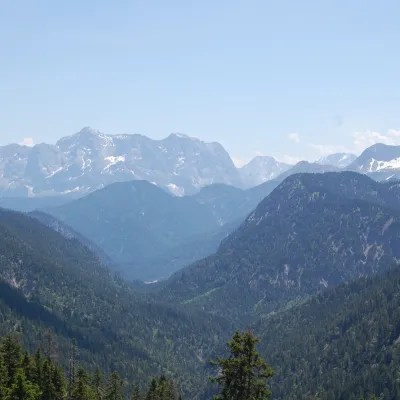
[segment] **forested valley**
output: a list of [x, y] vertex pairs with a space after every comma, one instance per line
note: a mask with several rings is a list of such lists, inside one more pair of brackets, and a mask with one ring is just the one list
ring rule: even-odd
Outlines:
[[[0, 209], [0, 316], [2, 399], [104, 399], [211, 400], [215, 395], [217, 399], [369, 399], [374, 397], [387, 400], [400, 397], [399, 372], [400, 364], [400, 268], [397, 263], [400, 234], [399, 190], [396, 183], [376, 183], [367, 177], [353, 173], [316, 175], [299, 174], [288, 178], [250, 214], [243, 224], [223, 240], [216, 253], [183, 269], [164, 282], [136, 290], [136, 286], [108, 268], [106, 255], [97, 253], [97, 247], [81, 240], [64, 224], [55, 225], [54, 219]], [[256, 371], [251, 386], [242, 385], [244, 371]], [[251, 367], [240, 364], [249, 359], [242, 354], [251, 354]]]

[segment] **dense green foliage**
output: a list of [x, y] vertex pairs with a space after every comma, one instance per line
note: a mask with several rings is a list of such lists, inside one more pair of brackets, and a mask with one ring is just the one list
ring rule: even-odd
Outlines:
[[273, 371], [259, 355], [255, 349], [258, 339], [248, 330], [242, 334], [237, 330], [228, 344], [230, 351], [230, 356], [226, 358], [217, 357], [217, 361], [211, 361], [212, 365], [219, 367], [219, 374], [215, 377], [211, 378], [211, 381], [217, 383], [221, 388], [221, 393], [213, 398], [216, 400], [266, 400], [270, 398], [271, 393], [265, 381], [273, 376]]
[[[36, 344], [42, 341], [42, 333], [45, 327], [52, 328], [57, 336], [61, 355], [67, 354], [69, 338], [76, 338], [83, 363], [92, 371], [97, 364], [106, 372], [117, 369], [123, 377], [134, 376], [142, 380], [165, 371], [172, 376], [179, 376], [185, 392], [190, 393], [203, 384], [205, 360], [221, 336], [223, 325], [212, 319], [206, 321], [202, 316], [190, 315], [168, 305], [160, 304], [137, 294], [127, 284], [110, 274], [91, 251], [74, 239], [68, 239], [33, 219], [18, 213], [0, 210], [0, 334], [4, 335], [13, 330], [24, 332], [25, 343], [33, 350]], [[62, 363], [66, 365], [68, 360], [62, 359]]]
[[39, 347], [33, 356], [27, 352], [23, 353], [17, 337], [10, 335], [0, 340], [0, 400], [121, 400], [125, 399], [140, 400], [177, 400], [182, 398], [176, 386], [172, 380], [163, 376], [153, 379], [147, 389], [143, 384], [143, 393], [137, 384], [132, 391], [127, 390], [128, 382], [120, 378], [118, 372], [114, 371], [106, 380], [98, 369], [93, 375], [72, 360], [68, 372], [64, 373], [58, 363], [51, 357], [43, 356]]
[[217, 253], [176, 273], [160, 294], [162, 299], [182, 303], [191, 308], [196, 307], [212, 314], [226, 315], [238, 322], [245, 316], [261, 315], [287, 306], [289, 301], [298, 301], [309, 295], [362, 275], [371, 274], [390, 265], [400, 257], [400, 203], [397, 189], [387, 184], [378, 183], [365, 176], [354, 173], [330, 173], [321, 175], [302, 174], [289, 177], [262, 202], [240, 227], [223, 241]]
[[79, 233], [61, 221], [51, 215], [41, 211], [36, 210], [26, 214], [37, 219], [42, 223], [47, 226], [53, 229], [68, 239], [75, 239], [77, 240], [86, 247], [93, 252], [94, 252], [101, 262], [106, 265], [113, 270], [117, 270], [117, 266], [116, 266], [111, 258], [107, 256], [101, 248]]
[[367, 399], [374, 393], [378, 398], [386, 400], [400, 398], [400, 383], [399, 379], [400, 359], [400, 266], [396, 266], [381, 275], [359, 279], [339, 286], [311, 298], [303, 304], [286, 311], [267, 317], [253, 328], [260, 336], [260, 354], [268, 356], [268, 360], [276, 372], [272, 384], [273, 398], [284, 399], [358, 400], [362, 396]]
[[[209, 400], [217, 391], [216, 385], [206, 381], [208, 375], [214, 375], [222, 390], [219, 396], [233, 396], [230, 391], [223, 391], [229, 379], [251, 370], [254, 383], [264, 382], [271, 372], [261, 360], [265, 358], [277, 374], [269, 384], [275, 399], [368, 399], [373, 395], [385, 400], [399, 398], [400, 276], [400, 268], [395, 267], [386, 273], [379, 274], [400, 257], [400, 185], [396, 183], [379, 184], [354, 173], [318, 175], [300, 175], [289, 178], [264, 200], [242, 225], [222, 243], [217, 254], [190, 267], [175, 276], [156, 294], [140, 294], [124, 281], [110, 273], [90, 248], [84, 246], [62, 226], [58, 233], [33, 218], [17, 213], [0, 210], [0, 337], [12, 332], [22, 332], [21, 341], [29, 353], [24, 353], [8, 339], [3, 340], [0, 362], [0, 398], [57, 399], [62, 390], [72, 399], [117, 399], [128, 396], [133, 399], [165, 400], [178, 399], [180, 395], [192, 400]], [[232, 332], [231, 320], [241, 329], [251, 328], [262, 338], [258, 348], [260, 359], [255, 351], [256, 340], [250, 335], [235, 335], [230, 343], [231, 355], [216, 359], [223, 375], [218, 375], [206, 361], [223, 353], [223, 343]], [[72, 369], [71, 358], [80, 360]], [[71, 344], [71, 339], [76, 339], [77, 346]]]

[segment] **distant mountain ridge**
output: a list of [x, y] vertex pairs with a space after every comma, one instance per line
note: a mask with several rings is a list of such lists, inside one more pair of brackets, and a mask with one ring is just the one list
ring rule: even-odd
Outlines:
[[157, 279], [165, 275], [150, 275], [155, 268], [144, 268], [143, 264], [147, 259], [159, 256], [193, 237], [215, 231], [222, 225], [210, 210], [200, 204], [192, 196], [177, 197], [146, 181], [138, 181], [120, 182], [114, 183], [67, 204], [46, 209], [46, 212], [71, 227], [74, 231], [78, 232], [104, 251], [108, 256], [119, 265], [128, 278]]
[[272, 157], [268, 156], [257, 156], [248, 163], [239, 169], [239, 172], [242, 179], [243, 185], [247, 188], [256, 186], [261, 184], [267, 181], [272, 180], [278, 177], [279, 175], [288, 170], [293, 166], [278, 161]]
[[348, 167], [348, 169], [361, 173], [367, 174], [373, 178], [379, 180], [400, 179], [400, 146], [394, 146], [382, 144], [376, 144], [363, 151], [363, 153], [352, 163]]
[[337, 168], [345, 168], [347, 167], [353, 162], [357, 159], [357, 156], [353, 154], [349, 153], [336, 153], [321, 158], [316, 161], [317, 164], [324, 165], [330, 165]]
[[[177, 196], [190, 195], [198, 192], [203, 187], [214, 184], [223, 184], [246, 189], [277, 179], [281, 181], [286, 177], [297, 172], [325, 172], [343, 169], [367, 174], [376, 180], [395, 179], [400, 178], [400, 146], [390, 146], [379, 144], [370, 147], [358, 158], [352, 154], [344, 153], [333, 154], [320, 159], [315, 163], [308, 163], [304, 161], [293, 166], [280, 162], [270, 156], [257, 156], [241, 168], [236, 168], [230, 156], [221, 144], [215, 142], [207, 143], [199, 139], [182, 134], [171, 134], [162, 140], [154, 140], [140, 134], [107, 135], [89, 127], [85, 127], [77, 133], [62, 138], [54, 145], [42, 143], [31, 147], [15, 144], [0, 147], [0, 198], [24, 198], [66, 196], [79, 197], [113, 183], [134, 180], [146, 180]], [[29, 209], [29, 204], [21, 204], [21, 209]]]
[[140, 134], [126, 135], [106, 135], [87, 126], [76, 134], [62, 138], [54, 145], [38, 144], [31, 148], [14, 144], [0, 148], [0, 195], [5, 196], [16, 196], [49, 195], [75, 193], [84, 194], [118, 181], [147, 180], [177, 195], [190, 194], [209, 184], [220, 182], [236, 186], [242, 185], [239, 174], [229, 155], [219, 143], [205, 143], [198, 139], [181, 134], [172, 134], [161, 140], [153, 140]]

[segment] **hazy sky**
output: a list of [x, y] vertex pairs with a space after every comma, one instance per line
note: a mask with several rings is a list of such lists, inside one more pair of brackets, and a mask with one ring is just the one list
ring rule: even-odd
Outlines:
[[288, 160], [298, 158], [316, 159], [320, 154], [345, 149], [357, 151], [377, 141], [400, 144], [400, 42], [400, 1], [374, 0], [200, 0], [0, 0], [0, 144], [20, 142], [25, 138], [52, 143], [89, 125], [106, 133], [142, 133], [154, 138], [162, 138], [173, 132], [182, 132], [209, 141], [220, 141], [235, 159], [246, 160], [259, 153]]

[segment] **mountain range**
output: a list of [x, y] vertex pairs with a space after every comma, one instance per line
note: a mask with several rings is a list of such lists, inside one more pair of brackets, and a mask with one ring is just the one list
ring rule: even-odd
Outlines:
[[325, 165], [329, 165], [333, 166], [337, 168], [345, 168], [347, 167], [353, 162], [357, 159], [357, 156], [353, 154], [349, 153], [336, 153], [321, 158], [316, 161], [317, 164]]
[[[45, 213], [30, 213], [34, 216], [38, 215], [43, 222], [51, 221], [51, 225], [59, 231], [60, 226], [78, 239], [77, 234], [85, 238], [107, 255], [116, 269], [129, 279], [140, 279], [146, 281], [152, 281], [167, 277], [179, 269], [215, 252], [221, 240], [237, 227], [262, 199], [268, 195], [279, 182], [267, 182], [253, 189], [245, 190], [222, 184], [216, 184], [205, 187], [193, 196], [177, 197], [146, 181], [138, 181], [114, 183], [80, 198], [58, 206], [44, 208]], [[47, 220], [43, 219], [47, 215]]]
[[[257, 156], [242, 168], [236, 168], [231, 158], [220, 143], [205, 143], [199, 139], [180, 134], [172, 134], [161, 140], [153, 140], [143, 135], [135, 134], [107, 135], [86, 126], [80, 132], [60, 139], [54, 145], [41, 143], [31, 147], [15, 144], [0, 147], [0, 198], [26, 198], [60, 196], [78, 197], [102, 188], [112, 183], [133, 180], [146, 180], [177, 196], [190, 195], [198, 192], [201, 188], [212, 184], [221, 183], [244, 189], [253, 187], [274, 179], [279, 179], [299, 171], [298, 165], [292, 166], [278, 161], [269, 156]], [[366, 149], [358, 158], [352, 154], [340, 153], [330, 155], [310, 164], [307, 172], [320, 172], [320, 165], [338, 169], [347, 169], [367, 174], [377, 180], [394, 179], [400, 175], [400, 147], [379, 144]], [[22, 208], [27, 209], [27, 204], [18, 202]]]
[[[212, 372], [206, 361], [223, 353], [224, 343], [235, 329], [251, 328], [261, 339], [259, 350], [276, 372], [271, 384], [274, 399], [338, 398], [355, 399], [373, 394], [385, 399], [397, 398], [400, 392], [398, 381], [400, 320], [399, 305], [400, 270], [396, 265], [400, 256], [400, 183], [390, 180], [378, 182], [363, 174], [346, 171], [317, 173], [304, 172], [265, 182], [257, 187], [245, 190], [222, 184], [209, 185], [191, 196], [176, 197], [152, 183], [141, 180], [115, 183], [68, 203], [25, 214], [0, 209], [0, 336], [14, 331], [23, 332], [26, 345], [32, 349], [42, 340], [44, 329], [52, 329], [63, 362], [66, 366], [71, 340], [77, 339], [80, 362], [93, 372], [99, 365], [104, 371], [117, 370], [124, 376], [144, 381], [154, 374], [163, 374], [176, 379], [186, 399], [208, 400], [216, 389], [205, 382]], [[147, 293], [141, 293], [105, 266], [120, 254], [128, 260], [141, 258], [142, 268], [151, 268], [156, 258], [165, 257], [167, 266], [178, 249], [188, 248], [188, 254], [182, 256], [189, 264]], [[196, 262], [189, 261], [200, 242], [209, 254]], [[306, 170], [313, 164], [301, 163], [297, 168]]]
[[265, 182], [276, 178], [285, 171], [289, 170], [292, 166], [288, 164], [282, 163], [276, 160], [272, 157], [266, 156], [257, 156], [248, 163], [239, 169], [239, 172], [242, 179], [242, 185], [246, 188], [254, 187], [261, 184]]
[[[102, 250], [112, 262], [110, 266], [120, 272], [128, 279], [138, 279], [150, 282], [166, 278], [176, 271], [215, 252], [222, 240], [244, 221], [260, 202], [289, 177], [301, 173], [321, 173], [342, 171], [335, 166], [304, 162], [297, 164], [274, 179], [245, 190], [221, 183], [207, 186], [190, 196], [175, 196], [156, 185], [145, 181], [136, 180], [111, 184], [80, 198], [56, 206], [46, 205], [42, 210], [58, 219]], [[36, 202], [50, 197], [33, 197]], [[359, 157], [365, 157], [364, 153]]]
[[87, 127], [74, 135], [62, 138], [54, 145], [38, 144], [31, 148], [14, 144], [0, 148], [0, 189], [3, 196], [26, 196], [76, 193], [85, 194], [115, 182], [135, 179], [153, 182], [177, 195], [190, 194], [207, 185], [217, 182], [222, 182], [236, 186], [241, 184], [239, 174], [228, 154], [219, 143], [204, 143], [198, 139], [179, 134], [173, 134], [162, 140], [152, 140], [142, 135], [106, 135]]
[[216, 253], [179, 271], [171, 277], [163, 293], [164, 301], [174, 301], [204, 310], [213, 315], [229, 315], [232, 319], [241, 318], [245, 315], [264, 314], [278, 311], [289, 302], [297, 302], [318, 291], [364, 275], [370, 275], [395, 263], [400, 258], [400, 196], [398, 183], [379, 183], [363, 175], [350, 172], [317, 174], [296, 174], [287, 178], [261, 202], [239, 227], [222, 241]]
[[375, 179], [379, 180], [388, 179], [400, 179], [400, 146], [390, 146], [383, 144], [376, 144], [366, 149], [357, 159], [355, 159], [348, 167], [348, 169], [369, 175]]

